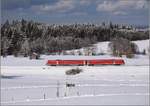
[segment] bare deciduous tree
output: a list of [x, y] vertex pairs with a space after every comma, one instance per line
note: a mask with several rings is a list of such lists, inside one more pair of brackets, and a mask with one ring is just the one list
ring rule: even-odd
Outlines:
[[115, 56], [119, 56], [122, 57], [120, 56], [125, 55], [130, 58], [134, 56], [134, 53], [136, 53], [138, 48], [137, 45], [124, 38], [120, 38], [116, 37], [117, 38], [112, 39], [110, 43], [109, 42], [109, 46], [111, 50], [113, 55]]

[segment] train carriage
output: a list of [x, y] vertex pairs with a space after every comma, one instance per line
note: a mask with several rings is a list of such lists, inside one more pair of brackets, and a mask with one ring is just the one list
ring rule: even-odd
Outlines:
[[87, 60], [87, 65], [121, 65], [125, 64], [123, 59], [97, 59], [93, 60]]
[[59, 65], [76, 65], [80, 66], [85, 65], [85, 60], [58, 60]]
[[97, 65], [124, 65], [125, 63], [123, 59], [95, 59], [91, 60], [49, 60], [47, 61], [47, 65], [56, 66], [56, 65], [59, 66], [66, 66], [73, 65], [77, 66], [90, 65], [88, 66]]
[[56, 65], [63, 66], [74, 65], [81, 66], [86, 65], [86, 61], [84, 60], [48, 60], [47, 63], [47, 65], [56, 66]]

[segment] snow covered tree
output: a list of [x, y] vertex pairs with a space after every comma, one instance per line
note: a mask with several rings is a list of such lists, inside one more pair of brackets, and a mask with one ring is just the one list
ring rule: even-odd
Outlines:
[[6, 57], [8, 53], [7, 52], [9, 51], [7, 51], [10, 45], [11, 41], [5, 36], [1, 38], [1, 53], [3, 57]]
[[123, 38], [114, 38], [114, 40], [113, 38], [109, 44], [109, 46], [111, 50], [113, 55], [116, 56], [120, 56], [121, 58], [122, 55], [126, 55], [127, 57], [132, 58], [133, 57], [135, 52], [136, 52], [137, 48], [137, 46], [138, 45], [134, 44], [128, 40]]
[[[23, 54], [27, 54], [28, 49], [28, 45], [31, 45], [31, 50], [34, 50], [40, 53], [44, 53], [48, 54], [52, 52], [59, 52], [59, 53], [66, 50], [77, 49], [90, 46], [92, 44], [102, 41], [109, 41], [113, 38], [118, 37], [122, 37], [129, 40], [133, 40], [148, 39], [149, 37], [149, 33], [148, 31], [144, 32], [122, 32], [117, 30], [117, 25], [113, 25], [111, 21], [110, 24], [106, 25], [103, 21], [102, 26], [98, 25], [90, 24], [80, 24], [62, 25], [58, 25], [54, 24], [50, 25], [46, 25], [41, 23], [30, 21], [29, 21], [22, 19], [21, 21], [17, 20], [13, 20], [12, 23], [7, 20], [4, 24], [1, 25], [1, 38], [2, 38], [6, 37], [11, 44], [9, 46], [7, 50], [7, 54], [10, 55], [14, 54], [17, 56], [18, 53], [22, 52]], [[135, 52], [136, 50], [137, 49], [133, 50], [133, 48], [137, 48], [135, 47], [137, 46], [133, 45], [132, 51]], [[1, 45], [7, 45], [2, 43], [4, 43], [5, 42], [1, 42]], [[28, 41], [23, 40], [27, 37]], [[2, 48], [1, 47], [1, 51], [6, 51]]]
[[91, 47], [92, 55], [97, 55], [97, 48], [98, 50], [97, 45], [94, 45]]
[[23, 53], [24, 57], [27, 57], [28, 56], [30, 51], [29, 42], [27, 38], [26, 37], [22, 45], [21, 46], [21, 50], [20, 51], [22, 55]]

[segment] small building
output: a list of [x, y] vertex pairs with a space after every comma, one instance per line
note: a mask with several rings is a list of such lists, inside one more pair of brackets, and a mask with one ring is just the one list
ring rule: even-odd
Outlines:
[[30, 59], [39, 59], [40, 57], [41, 56], [37, 53], [33, 52], [30, 54]]

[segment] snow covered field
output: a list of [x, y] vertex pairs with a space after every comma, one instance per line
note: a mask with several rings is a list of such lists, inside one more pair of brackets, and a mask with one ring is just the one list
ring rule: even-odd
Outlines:
[[[89, 66], [79, 66], [84, 70], [81, 74], [73, 76], [66, 76], [65, 71], [72, 68], [68, 66], [64, 67], [60, 66], [61, 67], [49, 67], [43, 66], [37, 67], [39, 66], [33, 67], [15, 67], [9, 66], [11, 67], [2, 66], [2, 73], [5, 77], [1, 79], [2, 84], [1, 91], [2, 91], [1, 96], [2, 104], [13, 104], [17, 105], [22, 104], [35, 104], [33, 105], [42, 104], [49, 104], [53, 105], [64, 104], [64, 105], [69, 104], [99, 104], [103, 105], [112, 104], [116, 105], [117, 104], [127, 104], [125, 105], [132, 104], [137, 105], [141, 104], [144, 105], [148, 105], [149, 95], [149, 66], [99, 66], [95, 67]], [[65, 84], [67, 82], [74, 83], [76, 86], [69, 89], [66, 89]], [[57, 82], [59, 82], [59, 91], [60, 95], [58, 98], [56, 95], [57, 87]], [[65, 95], [66, 92], [66, 97]]]
[[[79, 59], [116, 58], [106, 54], [107, 55], [95, 56], [50, 56], [42, 55], [40, 60], [31, 60], [22, 57], [16, 58], [12, 56], [9, 56], [5, 58], [1, 57], [1, 101], [2, 105], [62, 105], [93, 105], [91, 104], [98, 105], [149, 105], [149, 55], [136, 55], [134, 59], [130, 59], [123, 57], [125, 61], [125, 65], [119, 66], [45, 66], [47, 59]], [[78, 67], [84, 70], [79, 75], [69, 76], [65, 75], [65, 71], [77, 67]], [[148, 40], [144, 41], [136, 41], [139, 45], [143, 45], [140, 49], [142, 52], [143, 48], [148, 48]], [[66, 82], [75, 84], [76, 87], [66, 88]], [[143, 44], [140, 42], [146, 42]], [[59, 97], [58, 93], [59, 91]]]

